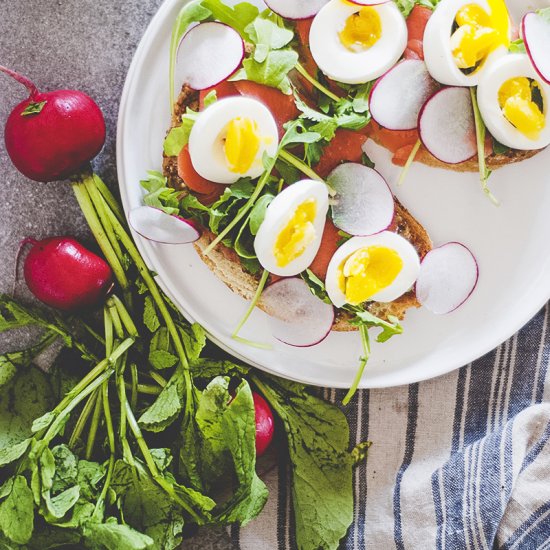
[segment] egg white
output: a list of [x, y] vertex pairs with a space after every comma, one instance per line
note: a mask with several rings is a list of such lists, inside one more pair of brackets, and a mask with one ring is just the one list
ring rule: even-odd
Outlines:
[[[511, 54], [501, 58], [490, 66], [485, 72], [477, 88], [477, 98], [480, 111], [485, 125], [494, 138], [504, 145], [515, 149], [526, 150], [541, 149], [550, 144], [550, 119], [548, 112], [550, 105], [550, 86], [543, 81], [532, 66], [527, 54]], [[532, 140], [526, 136], [506, 119], [500, 107], [498, 100], [499, 89], [507, 80], [518, 77], [525, 77], [535, 80], [539, 85], [543, 101], [543, 112], [545, 116], [545, 126], [536, 140]]]
[[356, 13], [364, 6], [356, 5], [340, 0], [332, 0], [317, 13], [313, 21], [309, 35], [311, 52], [315, 61], [323, 73], [331, 79], [348, 84], [360, 84], [376, 79], [392, 67], [399, 59], [405, 50], [408, 34], [405, 20], [396, 5], [392, 2], [369, 6], [378, 12], [381, 20], [382, 34], [379, 40], [370, 48], [361, 52], [352, 52], [341, 43], [338, 33], [344, 28], [347, 18]]
[[390, 302], [398, 298], [412, 287], [418, 276], [420, 265], [418, 254], [410, 242], [399, 235], [389, 231], [385, 231], [378, 234], [365, 237], [353, 237], [337, 249], [329, 264], [325, 281], [326, 291], [333, 304], [337, 307], [343, 307], [347, 302], [346, 296], [340, 288], [338, 282], [338, 272], [341, 265], [348, 257], [361, 248], [379, 246], [392, 249], [399, 255], [403, 262], [403, 266], [400, 272], [392, 283], [372, 296], [368, 301]]
[[[191, 130], [189, 138], [189, 153], [194, 169], [203, 177], [211, 181], [223, 184], [232, 184], [242, 177], [257, 178], [264, 172], [262, 157], [264, 152], [271, 156], [275, 155], [278, 144], [278, 132], [277, 125], [271, 113], [264, 104], [254, 99], [245, 97], [230, 97], [216, 101], [199, 114], [198, 118]], [[238, 117], [249, 118], [257, 123], [258, 132], [263, 140], [262, 144], [250, 169], [243, 174], [234, 172], [229, 168], [224, 149], [224, 144], [227, 126], [231, 120]]]
[[507, 54], [508, 49], [504, 46], [498, 47], [488, 55], [481, 67], [473, 73], [466, 75], [458, 68], [452, 54], [451, 43], [451, 33], [457, 13], [464, 5], [477, 4], [489, 14], [491, 9], [485, 0], [442, 0], [437, 6], [432, 15], [428, 20], [423, 37], [423, 46], [425, 62], [429, 72], [434, 79], [443, 84], [454, 86], [477, 86], [483, 74], [494, 61]]
[[[329, 204], [327, 187], [324, 183], [312, 180], [302, 180], [289, 186], [276, 196], [267, 208], [264, 220], [261, 225], [255, 238], [254, 245], [255, 252], [262, 267], [275, 275], [284, 276], [293, 276], [307, 269], [314, 259], [319, 249], [326, 219]], [[316, 200], [316, 213], [313, 223], [315, 231], [315, 238], [306, 248], [302, 254], [283, 267], [279, 266], [274, 255], [275, 244], [280, 232], [284, 229], [294, 214], [299, 205], [311, 198]]]

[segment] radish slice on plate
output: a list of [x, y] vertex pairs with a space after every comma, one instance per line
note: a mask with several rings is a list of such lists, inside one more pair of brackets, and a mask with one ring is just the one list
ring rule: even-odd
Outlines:
[[175, 75], [176, 75], [176, 82], [185, 83], [194, 89], [201, 90], [214, 86], [232, 75], [239, 68], [244, 56], [244, 43], [239, 33], [229, 26], [218, 22], [207, 22], [195, 26], [184, 35], [177, 51]]
[[416, 282], [416, 295], [419, 302], [430, 311], [436, 314], [444, 314], [452, 312], [465, 302], [475, 289], [479, 274], [477, 261], [469, 249], [460, 243], [450, 242], [428, 252], [421, 263], [419, 275]]
[[322, 7], [330, 1], [328, 0], [265, 0], [265, 2], [272, 11], [285, 18], [297, 20], [310, 18], [317, 14]]
[[140, 235], [148, 240], [164, 244], [184, 244], [194, 242], [200, 237], [200, 233], [193, 222], [178, 216], [168, 214], [159, 209], [149, 206], [141, 206], [130, 211], [128, 219], [130, 226]]
[[537, 13], [532, 12], [526, 14], [523, 18], [521, 23], [522, 33], [528, 55], [535, 69], [540, 76], [546, 83], [550, 84], [550, 23]]
[[324, 302], [312, 294], [306, 282], [299, 278], [284, 278], [267, 287], [262, 294], [261, 301], [263, 308], [270, 317], [270, 324], [273, 336], [280, 341], [295, 347], [310, 347], [319, 343], [327, 337], [331, 330], [334, 320], [334, 310], [333, 306]]
[[420, 137], [423, 144], [430, 153], [439, 160], [448, 164], [457, 164], [473, 157], [477, 152], [475, 124], [473, 109], [469, 89], [464, 87], [447, 87], [437, 92], [425, 103], [420, 112], [418, 124]]
[[345, 163], [340, 165], [329, 174], [327, 181], [330, 186], [336, 193], [332, 201], [332, 214], [334, 225], [340, 229], [352, 235], [364, 236], [375, 234], [389, 227], [393, 220], [395, 205], [393, 195], [385, 180], [376, 170], [357, 163]]
[[424, 62], [420, 60], [409, 59], [401, 62], [391, 69], [377, 81], [371, 92], [369, 102], [370, 111], [373, 118], [380, 125], [391, 130], [411, 130], [416, 128], [418, 123], [418, 115], [422, 107], [431, 96], [441, 87], [430, 75]]

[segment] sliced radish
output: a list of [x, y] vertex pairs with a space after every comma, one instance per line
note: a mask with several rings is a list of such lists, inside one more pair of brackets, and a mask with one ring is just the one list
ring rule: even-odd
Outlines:
[[529, 12], [523, 17], [521, 25], [523, 37], [527, 52], [535, 70], [546, 83], [550, 84], [550, 23], [538, 14], [533, 12]]
[[141, 206], [130, 211], [128, 219], [130, 225], [138, 234], [147, 239], [156, 242], [166, 244], [184, 244], [194, 242], [200, 237], [200, 233], [193, 222], [178, 216], [168, 214], [159, 209], [149, 206]]
[[377, 81], [371, 92], [369, 102], [370, 112], [374, 120], [383, 127], [392, 130], [411, 130], [416, 128], [418, 123], [418, 115], [422, 107], [431, 96], [441, 87], [430, 75], [424, 62], [420, 60], [409, 59], [401, 62], [391, 69]]
[[329, 0], [265, 0], [265, 2], [272, 11], [285, 18], [297, 20], [310, 18], [317, 14], [323, 6], [329, 2]]
[[473, 157], [477, 151], [474, 115], [469, 89], [464, 87], [447, 87], [435, 93], [425, 104], [420, 111], [418, 124], [420, 136], [423, 144], [433, 156], [443, 162], [450, 164], [457, 164]]
[[324, 340], [330, 332], [334, 321], [334, 310], [333, 306], [322, 301], [311, 292], [306, 282], [299, 278], [286, 278], [278, 281], [266, 288], [261, 297], [261, 302], [265, 310], [270, 316], [270, 324], [273, 336], [282, 342], [295, 347], [309, 347], [317, 344]]
[[214, 86], [232, 75], [239, 68], [244, 56], [244, 43], [239, 33], [229, 26], [218, 22], [207, 22], [195, 26], [185, 34], [178, 48], [175, 73], [177, 82], [184, 83], [197, 90], [201, 90]]
[[468, 248], [458, 242], [450, 242], [432, 250], [424, 257], [420, 267], [420, 272], [416, 282], [416, 295], [419, 302], [430, 311], [436, 314], [444, 314], [452, 312], [465, 302], [472, 293], [476, 286], [479, 273], [476, 259]]
[[387, 228], [392, 223], [395, 205], [393, 195], [385, 180], [376, 170], [357, 163], [345, 163], [340, 165], [329, 174], [327, 181], [330, 186], [336, 193], [332, 201], [332, 214], [334, 225], [340, 229], [352, 235], [365, 236], [377, 233]]

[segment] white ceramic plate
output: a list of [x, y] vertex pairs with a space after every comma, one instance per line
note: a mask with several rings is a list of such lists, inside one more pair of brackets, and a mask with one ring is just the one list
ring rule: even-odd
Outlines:
[[[550, 149], [523, 163], [507, 167], [493, 174], [489, 183], [502, 204], [496, 208], [482, 195], [476, 174], [461, 174], [414, 165], [403, 187], [394, 190], [399, 198], [426, 227], [435, 244], [457, 239], [469, 246], [479, 260], [480, 276], [478, 287], [466, 304], [450, 315], [437, 317], [424, 310], [410, 311], [403, 325], [405, 333], [382, 345], [375, 345], [360, 387], [384, 387], [410, 383], [444, 374], [481, 356], [508, 338], [521, 327], [543, 306], [550, 296]], [[242, 336], [273, 345], [271, 350], [256, 349], [233, 341], [229, 335], [248, 305], [219, 281], [201, 261], [191, 245], [169, 246], [150, 243], [134, 234], [139, 248], [150, 267], [159, 274], [159, 281], [187, 318], [202, 323], [214, 342], [235, 356], [253, 365], [281, 376], [313, 384], [336, 387], [348, 387], [355, 374], [361, 349], [358, 335], [354, 333], [333, 333], [319, 346], [301, 349], [287, 346], [272, 340], [264, 313], [256, 310], [243, 330]], [[121, 102], [117, 139], [119, 180], [125, 211], [141, 205], [142, 192], [139, 183], [149, 169], [161, 169], [163, 136], [169, 124], [168, 55], [171, 26], [183, 0], [166, 0], [147, 29], [129, 71]], [[398, 170], [390, 163], [387, 152], [369, 142], [369, 153], [389, 182], [395, 182]]]

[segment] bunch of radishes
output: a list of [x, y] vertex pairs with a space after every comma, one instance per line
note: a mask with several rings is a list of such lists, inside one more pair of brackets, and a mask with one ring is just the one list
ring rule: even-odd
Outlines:
[[[6, 149], [13, 163], [22, 174], [35, 181], [46, 182], [68, 178], [74, 179], [75, 194], [93, 233], [108, 262], [85, 247], [72, 237], [53, 237], [38, 241], [32, 238], [22, 240], [21, 247], [29, 243], [32, 247], [24, 262], [24, 273], [27, 284], [32, 293], [45, 304], [61, 310], [75, 311], [101, 304], [113, 288], [115, 279], [123, 289], [129, 285], [114, 242], [120, 238], [134, 253], [134, 261], [146, 269], [134, 246], [127, 242], [129, 238], [121, 225], [122, 216], [117, 204], [99, 178], [90, 171], [90, 161], [100, 152], [105, 140], [105, 122], [100, 107], [87, 95], [77, 90], [60, 90], [43, 93], [28, 79], [1, 65], [0, 70], [24, 85], [28, 89], [29, 97], [17, 105], [10, 114], [5, 127], [5, 139]], [[263, 454], [272, 440], [274, 429], [273, 413], [263, 398], [254, 392], [254, 402], [256, 414], [256, 446], [258, 455]]]

